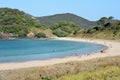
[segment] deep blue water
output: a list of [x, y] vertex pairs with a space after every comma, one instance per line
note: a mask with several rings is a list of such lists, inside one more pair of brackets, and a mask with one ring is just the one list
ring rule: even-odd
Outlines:
[[96, 52], [101, 50], [106, 48], [104, 47], [106, 46], [96, 44], [81, 42], [68, 41], [58, 40], [41, 40], [25, 39], [19, 39], [15, 40], [1, 40], [0, 43], [0, 60], [1, 64], [3, 62], [17, 62], [21, 61], [36, 60], [55, 58], [68, 56], [77, 55], [83, 54]]

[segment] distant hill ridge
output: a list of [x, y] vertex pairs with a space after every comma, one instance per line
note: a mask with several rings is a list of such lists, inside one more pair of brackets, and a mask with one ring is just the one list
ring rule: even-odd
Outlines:
[[45, 24], [48, 25], [62, 21], [74, 22], [75, 24], [80, 25], [80, 27], [84, 28], [88, 28], [92, 27], [96, 25], [96, 22], [94, 21], [90, 21], [81, 17], [74, 14], [69, 13], [66, 13], [62, 14], [58, 14], [49, 16], [39, 17], [35, 17]]

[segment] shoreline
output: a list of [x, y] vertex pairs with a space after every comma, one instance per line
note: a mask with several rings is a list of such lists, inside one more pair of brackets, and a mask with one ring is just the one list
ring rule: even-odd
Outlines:
[[0, 70], [10, 70], [14, 69], [27, 68], [34, 67], [47, 66], [56, 64], [63, 63], [71, 61], [82, 61], [91, 59], [96, 58], [105, 57], [116, 56], [120, 55], [120, 42], [116, 42], [108, 40], [92, 39], [86, 39], [70, 38], [53, 38], [56, 40], [62, 40], [77, 41], [88, 42], [97, 44], [104, 45], [108, 47], [108, 49], [107, 49], [103, 52], [91, 53], [93, 54], [85, 55], [87, 54], [83, 55], [85, 54], [78, 56], [70, 56], [62, 58], [56, 58], [44, 60], [37, 60], [22, 62], [5, 63], [0, 63]]

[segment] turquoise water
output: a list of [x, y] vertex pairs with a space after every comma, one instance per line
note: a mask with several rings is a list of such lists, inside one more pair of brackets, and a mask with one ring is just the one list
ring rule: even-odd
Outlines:
[[23, 61], [36, 60], [40, 59], [39, 60], [43, 59], [58, 58], [68, 56], [84, 54], [89, 53], [100, 51], [100, 50], [105, 49], [105, 46], [100, 45], [96, 44], [81, 42], [68, 41], [58, 40], [41, 40], [25, 39], [18, 39], [16, 40], [1, 40], [0, 43], [0, 60], [1, 64], [3, 62], [16, 62]]

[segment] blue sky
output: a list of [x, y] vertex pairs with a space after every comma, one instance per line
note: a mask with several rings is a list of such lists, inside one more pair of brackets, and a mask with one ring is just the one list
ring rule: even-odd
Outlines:
[[101, 17], [106, 16], [106, 17], [110, 16], [114, 16], [116, 19], [120, 19], [120, 0], [0, 0], [0, 7], [4, 7], [15, 8], [21, 10], [34, 16], [40, 17], [38, 16], [44, 16], [56, 14], [63, 13], [73, 13], [89, 20], [93, 20], [93, 21], [97, 20]]

